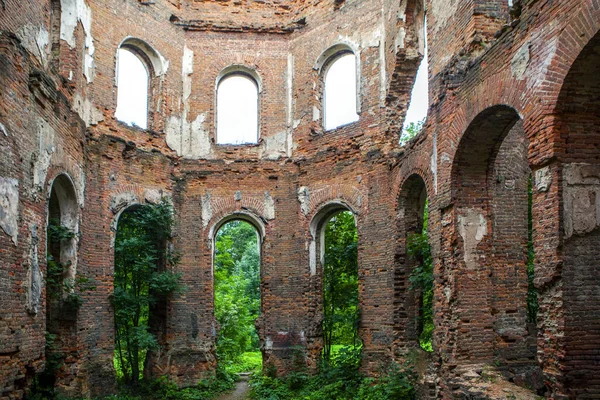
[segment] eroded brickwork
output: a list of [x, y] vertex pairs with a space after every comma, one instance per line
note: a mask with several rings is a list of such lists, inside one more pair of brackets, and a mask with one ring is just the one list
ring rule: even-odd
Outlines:
[[[597, 0], [555, 1], [455, 0], [344, 0], [287, 1], [129, 0], [0, 0], [0, 398], [22, 398], [45, 363], [46, 302], [46, 229], [52, 186], [57, 176], [68, 177], [76, 210], [77, 272], [93, 280], [97, 290], [81, 293], [84, 301], [66, 331], [76, 333], [68, 341], [69, 361], [57, 377], [57, 388], [68, 395], [90, 397], [113, 393], [117, 387], [113, 365], [114, 335], [112, 306], [114, 237], [120, 213], [128, 207], [169, 197], [175, 206], [177, 223], [172, 243], [182, 257], [178, 269], [188, 290], [168, 303], [162, 349], [153, 357], [152, 374], [165, 375], [184, 386], [214, 372], [217, 326], [213, 310], [212, 258], [214, 233], [225, 219], [242, 218], [254, 223], [261, 233], [261, 315], [257, 323], [265, 362], [288, 373], [300, 348], [308, 367], [316, 368], [321, 346], [321, 282], [318, 258], [318, 223], [330, 211], [344, 208], [355, 213], [359, 238], [359, 283], [364, 373], [377, 374], [380, 365], [418, 355], [422, 398], [502, 398], [509, 392], [522, 399], [536, 394], [513, 385], [528, 387], [551, 399], [595, 397], [600, 393], [599, 372], [598, 227], [600, 219], [598, 156], [598, 49], [600, 6]], [[236, 67], [252, 71], [259, 82], [259, 142], [254, 146], [218, 146], [215, 135], [216, 89], [219, 77]], [[435, 281], [433, 355], [419, 354], [415, 328], [418, 296], [407, 281], [414, 264], [406, 254], [406, 235], [419, 230], [424, 198], [429, 200], [429, 230]], [[323, 129], [323, 66], [338, 48], [353, 51], [359, 61], [359, 121], [328, 132]], [[115, 120], [117, 51], [120, 45], [135, 49], [150, 67], [149, 130], [134, 128]], [[425, 43], [424, 13], [428, 15], [430, 107], [426, 125], [419, 136], [404, 146], [397, 144]], [[527, 184], [533, 176], [533, 215], [536, 279], [541, 305], [536, 325], [526, 323]]]

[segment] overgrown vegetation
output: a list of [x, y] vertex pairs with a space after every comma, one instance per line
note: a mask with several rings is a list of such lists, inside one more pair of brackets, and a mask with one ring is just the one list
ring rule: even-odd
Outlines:
[[156, 336], [151, 327], [160, 324], [153, 312], [163, 307], [169, 296], [183, 290], [180, 280], [180, 275], [170, 271], [178, 264], [178, 257], [167, 249], [174, 220], [172, 205], [164, 200], [155, 205], [144, 205], [132, 210], [127, 210], [120, 216], [115, 243], [114, 292], [112, 297], [115, 319], [115, 366], [118, 376], [124, 383], [136, 386], [144, 372], [148, 352], [158, 348], [159, 344]]
[[411, 122], [404, 127], [400, 139], [400, 143], [402, 146], [418, 135], [422, 130], [425, 123], [426, 119], [421, 120], [416, 122]]
[[382, 368], [378, 379], [366, 377], [359, 373], [360, 355], [360, 348], [343, 346], [339, 352], [333, 352], [329, 361], [323, 360], [319, 374], [315, 376], [310, 376], [305, 366], [296, 363], [296, 370], [285, 377], [279, 378], [271, 374], [254, 376], [251, 381], [251, 398], [262, 400], [290, 400], [294, 399], [311, 400], [348, 400], [361, 399], [365, 400], [414, 399], [415, 395], [414, 384], [415, 374], [410, 364], [401, 365], [393, 364], [386, 368]]
[[332, 346], [337, 345], [343, 345], [358, 349], [361, 344], [358, 334], [358, 329], [360, 320], [358, 290], [358, 237], [353, 214], [347, 210], [333, 216], [326, 225], [324, 242], [325, 252], [323, 270], [323, 354], [324, 360], [328, 361], [332, 356]]
[[223, 225], [216, 236], [215, 244], [214, 277], [215, 303], [215, 316], [220, 326], [219, 335], [217, 341], [217, 353], [220, 366], [231, 372], [247, 372], [259, 370], [262, 365], [259, 340], [255, 324], [260, 312], [260, 264], [259, 241], [256, 229], [246, 221], [236, 220]]
[[233, 389], [235, 385], [235, 376], [226, 372], [218, 368], [214, 377], [202, 380], [195, 386], [179, 389], [176, 384], [163, 377], [149, 382], [141, 382], [136, 388], [122, 386], [118, 395], [106, 397], [102, 400], [207, 400], [214, 399], [222, 393]]
[[283, 378], [277, 378], [275, 369], [267, 367], [264, 375], [256, 374], [251, 381], [252, 398], [273, 400], [296, 399], [310, 400], [349, 399], [413, 399], [415, 395], [413, 369], [408, 365], [393, 365], [381, 371], [379, 379], [367, 378], [359, 373], [362, 345], [358, 333], [360, 319], [358, 283], [358, 236], [353, 214], [347, 211], [337, 213], [331, 217], [324, 229], [323, 302], [323, 333], [324, 347], [318, 375], [311, 376], [306, 366], [304, 355], [300, 349], [292, 361], [293, 371]]
[[432, 336], [434, 327], [433, 320], [433, 265], [430, 246], [428, 239], [428, 202], [426, 202], [424, 207], [423, 226], [421, 233], [416, 233], [408, 236], [407, 241], [407, 251], [410, 258], [414, 260], [416, 264], [409, 277], [411, 285], [411, 289], [421, 292], [419, 308], [419, 314], [417, 320], [417, 331], [419, 335], [419, 341], [421, 348], [429, 352], [433, 352], [432, 343]]

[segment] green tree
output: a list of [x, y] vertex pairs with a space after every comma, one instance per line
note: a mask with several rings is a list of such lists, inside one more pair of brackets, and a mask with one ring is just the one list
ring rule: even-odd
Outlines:
[[126, 211], [120, 216], [115, 243], [114, 290], [112, 301], [115, 311], [115, 364], [124, 381], [135, 385], [143, 375], [146, 358], [149, 351], [159, 346], [157, 338], [151, 331], [153, 314], [152, 310], [160, 303], [164, 303], [170, 295], [182, 291], [183, 287], [180, 283], [180, 274], [169, 271], [177, 265], [178, 259], [167, 247], [174, 221], [173, 208], [168, 201], [164, 200], [155, 205], [144, 205], [132, 210]]
[[358, 236], [353, 214], [345, 210], [333, 216], [328, 222], [325, 229], [325, 253], [323, 269], [323, 332], [324, 344], [323, 355], [326, 360], [330, 360], [332, 353], [332, 345], [359, 346], [358, 328], [360, 319], [358, 291]]
[[217, 341], [217, 354], [222, 365], [229, 366], [241, 360], [241, 356], [246, 352], [259, 352], [259, 339], [256, 331], [255, 322], [260, 312], [260, 252], [257, 231], [252, 225], [244, 221], [236, 220], [224, 225], [216, 235], [215, 246], [214, 279], [215, 301], [215, 316], [220, 326], [219, 335]]
[[422, 118], [422, 120], [415, 122], [411, 122], [404, 127], [400, 139], [400, 143], [402, 146], [418, 135], [422, 130], [426, 120]]
[[428, 239], [428, 203], [426, 201], [424, 211], [424, 219], [422, 232], [407, 236], [407, 250], [409, 257], [416, 261], [416, 265], [409, 276], [409, 280], [411, 284], [411, 289], [421, 291], [419, 309], [419, 315], [417, 321], [417, 331], [419, 335], [419, 342], [421, 347], [427, 351], [433, 351], [432, 346], [432, 335], [434, 327], [433, 320], [433, 265], [430, 246]]

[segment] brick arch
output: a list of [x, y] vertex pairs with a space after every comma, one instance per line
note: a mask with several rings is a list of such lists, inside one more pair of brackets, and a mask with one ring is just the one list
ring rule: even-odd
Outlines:
[[237, 210], [212, 218], [209, 223], [208, 238], [210, 244], [214, 241], [215, 236], [222, 227], [229, 222], [237, 220], [241, 220], [247, 222], [253, 226], [259, 234], [261, 243], [266, 239], [266, 219], [263, 217], [249, 210]]
[[110, 236], [111, 248], [113, 248], [117, 230], [119, 218], [124, 211], [132, 206], [139, 205], [146, 203], [155, 203], [159, 201], [161, 197], [170, 197], [170, 192], [162, 188], [150, 188], [135, 184], [121, 185], [110, 194], [108, 208], [112, 215], [110, 226]]
[[368, 209], [368, 196], [359, 188], [353, 185], [345, 184], [336, 184], [332, 185], [327, 185], [316, 187], [300, 187], [299, 192], [300, 203], [302, 212], [309, 221], [312, 221], [321, 209], [329, 203], [336, 203], [345, 204], [350, 211], [357, 215], [363, 214]]
[[[268, 224], [268, 220], [274, 219], [274, 215], [268, 215], [265, 205], [265, 193], [263, 196], [241, 195], [241, 198], [237, 199], [233, 196], [213, 196], [208, 192], [203, 198], [203, 217], [203, 229], [211, 229], [219, 221], [231, 215], [238, 214], [242, 215], [247, 214], [261, 223], [265, 226]], [[209, 215], [204, 214], [205, 210]]]
[[[424, 183], [428, 197], [433, 199], [435, 191], [434, 184], [434, 177], [429, 168], [429, 166], [422, 165], [412, 166], [410, 161], [403, 163], [395, 177], [392, 186], [395, 194], [394, 198], [399, 199], [402, 195], [403, 190], [405, 185], [408, 180], [417, 175]], [[429, 153], [423, 151], [418, 153], [420, 157], [416, 157], [417, 160], [422, 159], [430, 160]], [[399, 205], [398, 201], [396, 201], [396, 210], [398, 209]]]
[[[442, 247], [452, 249], [453, 255], [442, 263], [449, 267], [442, 271], [447, 282], [448, 298], [453, 298], [459, 311], [454, 311], [454, 320], [449, 322], [455, 331], [462, 331], [461, 335], [450, 334], [444, 339], [452, 342], [457, 352], [455, 363], [489, 362], [493, 359], [516, 370], [531, 368], [536, 364], [535, 353], [531, 353], [527, 344], [532, 332], [528, 332], [526, 311], [527, 279], [526, 254], [528, 235], [528, 212], [527, 189], [531, 172], [527, 158], [528, 146], [521, 117], [515, 108], [500, 103], [484, 109], [473, 118], [461, 136], [453, 158], [450, 170], [450, 192], [444, 193], [449, 199], [441, 227]], [[474, 298], [480, 299], [477, 305], [472, 304]]]
[[420, 233], [423, 227], [423, 215], [425, 203], [430, 194], [424, 177], [429, 175], [414, 167], [408, 175], [402, 177], [400, 188], [396, 197], [396, 212], [394, 266], [394, 300], [393, 319], [395, 336], [394, 341], [394, 352], [398, 356], [408, 349], [418, 347], [420, 333], [418, 320], [422, 293], [412, 288], [409, 282], [409, 276], [418, 263], [409, 256], [407, 250], [407, 241], [411, 234]]

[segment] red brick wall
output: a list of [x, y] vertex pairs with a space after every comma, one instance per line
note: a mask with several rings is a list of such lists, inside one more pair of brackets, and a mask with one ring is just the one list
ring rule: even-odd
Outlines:
[[[441, 397], [450, 397], [474, 384], [458, 380], [451, 371], [499, 359], [507, 374], [515, 364], [532, 364], [525, 345], [523, 243], [525, 153], [535, 177], [534, 199], [536, 283], [540, 291], [538, 357], [550, 395], [557, 398], [576, 397], [583, 386], [593, 387], [595, 357], [581, 342], [595, 343], [597, 311], [592, 261], [596, 234], [579, 215], [591, 215], [591, 204], [573, 203], [582, 178], [590, 200], [596, 191], [595, 170], [585, 178], [568, 176], [584, 164], [597, 164], [597, 80], [592, 67], [598, 64], [587, 44], [599, 30], [600, 8], [597, 1], [522, 1], [509, 26], [506, 1], [428, 2], [431, 111], [424, 132], [404, 148], [397, 143], [423, 46], [420, 28], [424, 10], [415, 2], [378, 1], [250, 2], [167, 1], [88, 1], [93, 21], [89, 30], [79, 21], [74, 28], [74, 47], [60, 39], [56, 59], [49, 54], [56, 37], [56, 17], [49, 1], [0, 2], [0, 121], [8, 133], [0, 132], [0, 177], [18, 179], [17, 245], [0, 231], [0, 396], [20, 397], [44, 364], [45, 294], [42, 289], [37, 315], [27, 311], [35, 253], [45, 277], [45, 231], [49, 182], [61, 172], [73, 178], [81, 210], [78, 270], [96, 280], [97, 291], [83, 293], [85, 301], [77, 317], [77, 357], [67, 390], [90, 397], [115, 391], [112, 357], [114, 334], [109, 296], [112, 291], [112, 241], [120, 207], [153, 198], [156, 192], [172, 196], [179, 219], [173, 244], [183, 254], [180, 269], [189, 290], [169, 303], [164, 363], [154, 366], [183, 384], [197, 381], [215, 367], [211, 228], [230, 213], [250, 213], [265, 223], [261, 270], [262, 314], [258, 323], [267, 362], [287, 371], [294, 344], [307, 345], [307, 363], [313, 367], [320, 351], [319, 282], [310, 269], [311, 220], [329, 203], [342, 202], [357, 212], [363, 370], [372, 373], [401, 353], [411, 339], [403, 311], [406, 285], [398, 271], [407, 272], [400, 255], [407, 222], [399, 214], [405, 181], [415, 173], [423, 178], [430, 201], [430, 233], [435, 265], [435, 361], [429, 368]], [[215, 146], [214, 141], [214, 100], [217, 75], [231, 63], [254, 68], [261, 79], [260, 143], [255, 146]], [[128, 35], [145, 41], [170, 64], [164, 74], [153, 77], [150, 108], [151, 130], [143, 131], [116, 122], [115, 56], [119, 45]], [[342, 41], [360, 56], [360, 121], [327, 133], [322, 128], [322, 75], [314, 68], [321, 53]], [[474, 250], [480, 261], [475, 270], [466, 271], [458, 218], [465, 209], [477, 209], [484, 216], [487, 232]], [[166, 141], [180, 134], [200, 146], [187, 153]], [[32, 37], [48, 31], [49, 43], [41, 55]], [[184, 48], [194, 51], [193, 72], [185, 73]], [[525, 136], [515, 130], [508, 137], [503, 128], [521, 119]], [[89, 40], [94, 40], [93, 69], [84, 61], [90, 54]], [[498, 172], [507, 176], [498, 183]]]

